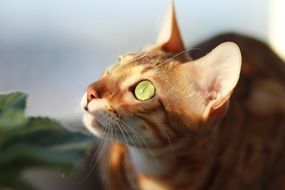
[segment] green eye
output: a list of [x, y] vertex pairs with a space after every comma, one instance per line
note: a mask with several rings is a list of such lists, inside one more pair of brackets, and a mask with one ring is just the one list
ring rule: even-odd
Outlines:
[[140, 82], [139, 82], [135, 88], [134, 93], [135, 97], [139, 100], [147, 100], [153, 97], [155, 93], [155, 88], [153, 84], [148, 80], [144, 80]]

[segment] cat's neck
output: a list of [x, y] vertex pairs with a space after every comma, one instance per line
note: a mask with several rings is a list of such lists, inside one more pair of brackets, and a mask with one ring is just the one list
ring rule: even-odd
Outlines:
[[129, 153], [134, 167], [137, 172], [148, 176], [155, 177], [167, 176], [174, 168], [180, 167], [186, 163], [180, 162], [186, 157], [194, 162], [198, 162], [202, 165], [203, 162], [207, 162], [206, 156], [213, 150], [212, 146], [215, 139], [215, 130], [212, 131], [194, 135], [188, 140], [185, 139], [175, 143], [171, 143], [163, 149], [141, 148], [136, 147], [128, 146]]
[[144, 149], [130, 146], [129, 148], [128, 146], [129, 153], [134, 167], [137, 172], [147, 174], [145, 175], [153, 176], [157, 176], [165, 172], [166, 169], [165, 162], [162, 162], [161, 157], [156, 151], [148, 149]]

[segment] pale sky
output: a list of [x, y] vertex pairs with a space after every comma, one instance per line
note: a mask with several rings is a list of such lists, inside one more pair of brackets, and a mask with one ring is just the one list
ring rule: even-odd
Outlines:
[[[30, 94], [28, 105], [28, 113], [32, 115], [43, 115], [64, 118], [80, 115], [79, 102], [86, 86], [91, 82], [96, 80], [104, 68], [114, 62], [120, 53], [141, 50], [144, 46], [154, 42], [165, 15], [167, 4], [166, 0], [145, 0], [141, 1], [129, 0], [79, 0], [0, 0], [0, 93], [18, 90], [24, 91]], [[268, 39], [268, 22], [269, 0], [179, 0], [175, 2], [177, 15], [185, 43], [189, 46], [225, 31], [239, 31], [266, 40]]]

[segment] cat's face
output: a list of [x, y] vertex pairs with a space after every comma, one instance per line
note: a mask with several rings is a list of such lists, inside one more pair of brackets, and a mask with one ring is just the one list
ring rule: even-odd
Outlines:
[[175, 55], [184, 50], [173, 8], [170, 12], [170, 17], [168, 31], [164, 34], [157, 46], [147, 51], [121, 56], [117, 63], [106, 70], [99, 80], [88, 86], [87, 91], [82, 99], [82, 107], [84, 111], [83, 119], [86, 126], [93, 134], [100, 137], [116, 139], [125, 143], [137, 146], [155, 146], [166, 145], [171, 141], [183, 138], [192, 132], [205, 126], [209, 123], [213, 123], [222, 118], [230, 95], [238, 80], [240, 71], [241, 59], [239, 48], [234, 43], [228, 42], [220, 45], [210, 53], [201, 59], [193, 61], [189, 59], [185, 61], [188, 57], [182, 54], [184, 59]]
[[[112, 138], [132, 144], [136, 145], [153, 144], [159, 144], [163, 141], [168, 142], [168, 138], [175, 136], [175, 129], [170, 129], [170, 125], [168, 112], [173, 112], [173, 107], [167, 105], [171, 102], [178, 102], [182, 101], [179, 94], [182, 93], [177, 88], [179, 76], [175, 76], [177, 72], [178, 67], [181, 63], [177, 60], [173, 59], [171, 54], [166, 53], [159, 51], [146, 52], [126, 55], [119, 58], [118, 62], [107, 69], [98, 81], [90, 85], [82, 100], [82, 106], [85, 110], [84, 117], [84, 123], [91, 132], [98, 136], [103, 137]], [[181, 130], [177, 129], [177, 133]]]

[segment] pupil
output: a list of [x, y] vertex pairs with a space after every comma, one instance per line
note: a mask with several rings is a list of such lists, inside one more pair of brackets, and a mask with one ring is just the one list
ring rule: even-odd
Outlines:
[[146, 88], [147, 87], [143, 87], [140, 92], [142, 94], [143, 94]]

